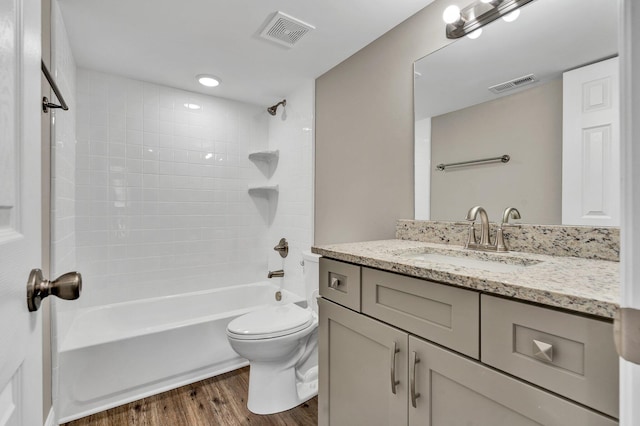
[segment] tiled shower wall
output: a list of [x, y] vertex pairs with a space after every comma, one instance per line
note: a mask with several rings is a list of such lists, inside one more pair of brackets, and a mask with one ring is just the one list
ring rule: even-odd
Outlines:
[[75, 224], [75, 186], [76, 174], [75, 170], [76, 142], [76, 64], [70, 46], [62, 16], [57, 2], [52, 2], [52, 67], [51, 71], [69, 107], [68, 112], [57, 109], [50, 110], [53, 118], [51, 157], [51, 201], [51, 276], [57, 276], [76, 269]]
[[[68, 112], [57, 109], [51, 110], [52, 123], [51, 144], [51, 239], [50, 277], [56, 277], [64, 273], [76, 270], [75, 213], [75, 195], [76, 173], [75, 167], [76, 147], [76, 115], [77, 111], [76, 92], [76, 67], [62, 15], [57, 1], [52, 1], [51, 5], [52, 27], [52, 62], [51, 71], [69, 107]], [[52, 348], [45, 347], [45, 360], [48, 353], [51, 353], [52, 379], [52, 398], [53, 406], [57, 406], [58, 392], [58, 365], [57, 348], [64, 336], [64, 332], [55, 318], [51, 323], [51, 336]], [[54, 319], [62, 309], [70, 314], [79, 307], [76, 301], [67, 301], [56, 298], [50, 298]]]
[[[280, 158], [271, 178], [272, 182], [279, 184], [279, 192], [273, 222], [268, 231], [270, 246], [266, 249], [269, 256], [269, 269], [284, 269], [285, 273], [283, 280], [284, 287], [301, 295], [305, 292], [301, 262], [301, 251], [310, 249], [313, 242], [313, 131], [314, 81], [312, 80], [288, 95], [286, 108], [279, 107], [276, 117], [269, 117], [269, 149], [273, 150], [278, 149]], [[290, 252], [287, 258], [283, 259], [272, 249], [282, 236], [288, 239]]]
[[81, 266], [85, 284], [82, 306], [93, 306], [140, 298], [208, 289], [264, 280], [267, 267], [265, 252], [268, 222], [259, 206], [247, 192], [248, 184], [264, 178], [247, 156], [249, 151], [267, 148], [267, 115], [263, 108], [79, 68], [77, 75], [78, 106], [76, 160], [76, 228], [77, 262]]

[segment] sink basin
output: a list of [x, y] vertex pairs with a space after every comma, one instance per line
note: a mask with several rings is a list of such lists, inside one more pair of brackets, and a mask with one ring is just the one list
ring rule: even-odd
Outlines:
[[395, 253], [398, 257], [420, 263], [435, 264], [443, 264], [460, 267], [493, 272], [502, 272], [507, 273], [520, 271], [527, 267], [539, 264], [541, 261], [521, 257], [511, 256], [507, 254], [484, 252], [480, 252], [458, 249], [459, 250], [430, 248], [417, 251], [414, 250]]

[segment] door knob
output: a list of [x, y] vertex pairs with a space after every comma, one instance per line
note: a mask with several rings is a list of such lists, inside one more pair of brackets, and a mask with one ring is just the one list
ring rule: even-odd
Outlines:
[[48, 296], [53, 295], [68, 300], [73, 300], [79, 298], [82, 288], [82, 278], [80, 272], [71, 272], [64, 274], [53, 281], [45, 280], [40, 269], [33, 269], [30, 274], [27, 285], [27, 301], [29, 312], [37, 311], [41, 305], [41, 301]]

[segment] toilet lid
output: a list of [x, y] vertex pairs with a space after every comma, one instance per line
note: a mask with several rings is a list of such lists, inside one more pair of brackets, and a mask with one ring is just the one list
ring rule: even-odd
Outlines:
[[310, 326], [313, 322], [313, 315], [311, 310], [304, 309], [292, 303], [287, 304], [272, 306], [245, 314], [231, 321], [227, 328], [229, 334], [238, 339], [260, 339], [276, 337], [294, 333]]

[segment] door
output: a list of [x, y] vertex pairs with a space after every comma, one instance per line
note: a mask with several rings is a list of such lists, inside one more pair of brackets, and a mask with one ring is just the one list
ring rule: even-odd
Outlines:
[[407, 424], [407, 359], [408, 337], [406, 333], [323, 299], [319, 299], [320, 314], [319, 349], [319, 400], [318, 415], [319, 425], [380, 426]]
[[[621, 242], [621, 307], [640, 310], [640, 149], [640, 122], [638, 118], [640, 111], [640, 82], [637, 77], [640, 70], [640, 25], [640, 2], [633, 0], [623, 0], [621, 12], [621, 44], [620, 48], [621, 70], [621, 93], [625, 94], [621, 109], [622, 193], [624, 193], [622, 211]], [[620, 370], [620, 423], [624, 426], [640, 426], [640, 365], [621, 359]], [[640, 329], [640, 325], [636, 325], [636, 330]]]
[[26, 283], [31, 269], [41, 267], [41, 254], [40, 105], [40, 2], [36, 0], [1, 0], [0, 5], [0, 426], [11, 425], [29, 426], [42, 424], [42, 367], [41, 316], [39, 312], [29, 313], [26, 302]]
[[599, 62], [563, 73], [563, 131], [562, 224], [569, 225], [620, 226], [620, 130], [619, 63], [618, 57]]
[[462, 425], [485, 426], [505, 425], [514, 426], [533, 426], [537, 425], [558, 426], [574, 425], [615, 426], [617, 421], [494, 370], [472, 360], [410, 335], [409, 340], [409, 377], [410, 383], [409, 426], [426, 425], [432, 426], [445, 425]]

